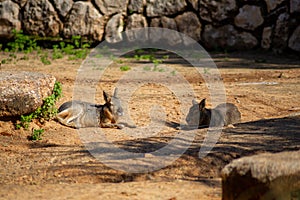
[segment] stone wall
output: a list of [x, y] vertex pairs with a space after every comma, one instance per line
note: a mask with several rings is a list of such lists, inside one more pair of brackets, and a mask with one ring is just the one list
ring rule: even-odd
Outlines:
[[[241, 49], [252, 49], [254, 48], [271, 49], [277, 52], [281, 52], [288, 49], [296, 52], [300, 52], [300, 0], [294, 0], [174, 0], [88, 0], [84, 1], [72, 0], [0, 0], [0, 37], [5, 38], [10, 37], [13, 29], [22, 30], [27, 34], [43, 36], [56, 36], [65, 38], [69, 38], [73, 35], [80, 35], [96, 41], [101, 41], [106, 40], [112, 43], [122, 40], [120, 32], [142, 27], [162, 27], [180, 31], [197, 40], [207, 48]], [[178, 44], [177, 41], [170, 41], [171, 45]]]

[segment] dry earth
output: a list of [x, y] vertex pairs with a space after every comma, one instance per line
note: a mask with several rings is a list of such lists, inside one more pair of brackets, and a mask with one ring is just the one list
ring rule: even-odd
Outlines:
[[[35, 122], [29, 130], [14, 130], [13, 121], [0, 121], [0, 184], [0, 199], [170, 199], [221, 199], [221, 181], [219, 177], [220, 170], [232, 160], [244, 156], [267, 152], [277, 152], [300, 149], [300, 107], [299, 103], [300, 95], [300, 59], [294, 56], [276, 56], [270, 53], [254, 52], [244, 52], [227, 54], [211, 53], [214, 60], [220, 71], [226, 90], [227, 101], [237, 105], [242, 114], [242, 122], [232, 127], [225, 128], [220, 136], [218, 142], [207, 156], [199, 158], [198, 153], [206, 135], [207, 129], [196, 130], [193, 138], [187, 134], [178, 145], [171, 146], [173, 153], [165, 158], [174, 157], [182, 150], [184, 152], [178, 159], [166, 166], [153, 172], [143, 173], [130, 173], [111, 168], [128, 166], [134, 169], [142, 169], [154, 167], [164, 163], [159, 159], [164, 157], [155, 156], [155, 151], [167, 146], [174, 138], [178, 138], [178, 131], [175, 127], [184, 116], [180, 109], [181, 99], [165, 86], [170, 85], [179, 87], [178, 83], [171, 78], [164, 84], [151, 83], [146, 84], [136, 90], [129, 101], [128, 108], [132, 120], [138, 127], [147, 126], [152, 121], [149, 114], [152, 106], [157, 104], [164, 108], [167, 116], [149, 130], [161, 125], [161, 129], [146, 138], [141, 131], [135, 135], [125, 133], [127, 129], [135, 133], [135, 128], [125, 128], [124, 130], [106, 129], [101, 132], [101, 136], [94, 130], [85, 129], [81, 133], [92, 134], [94, 138], [106, 136], [108, 142], [104, 143], [93, 141], [99, 149], [106, 148], [103, 154], [113, 158], [106, 164], [92, 156], [84, 145], [77, 130], [63, 126], [53, 120], [43, 124]], [[16, 71], [35, 71], [52, 74], [63, 84], [63, 96], [57, 104], [57, 107], [64, 102], [72, 99], [77, 72], [82, 60], [69, 60], [65, 58], [52, 61], [52, 65], [43, 65], [37, 55], [31, 54], [28, 60], [23, 60], [2, 64], [0, 70], [5, 71], [9, 70]], [[102, 90], [112, 91], [119, 79], [136, 68], [148, 67], [148, 63], [122, 57], [116, 60], [104, 71], [100, 81], [95, 84], [97, 102], [103, 102], [101, 94]], [[188, 80], [194, 90], [197, 99], [207, 98], [208, 104], [212, 104], [206, 84], [197, 71], [182, 59], [170, 53], [169, 59], [157, 67], [170, 66]], [[144, 156], [145, 160], [131, 159], [121, 155], [116, 155], [110, 143], [121, 149]], [[31, 134], [32, 127], [46, 129], [41, 141], [30, 141], [26, 138]], [[132, 77], [121, 83], [128, 88], [135, 87], [140, 83], [138, 77]], [[146, 74], [154, 80], [164, 78], [165, 71], [155, 72], [144, 70]], [[120, 70], [120, 66], [130, 66], [131, 70], [126, 72]], [[1, 53], [0, 60], [7, 58], [9, 54]], [[92, 85], [94, 80], [83, 80], [86, 83]], [[185, 152], [185, 144], [191, 144]], [[23, 54], [17, 54], [18, 58], [22, 58]], [[94, 71], [102, 71], [97, 66]]]

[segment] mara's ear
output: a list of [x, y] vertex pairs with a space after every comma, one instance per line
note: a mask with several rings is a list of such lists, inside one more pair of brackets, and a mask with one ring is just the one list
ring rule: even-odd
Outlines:
[[206, 103], [206, 99], [203, 99], [199, 104], [199, 110], [203, 110], [205, 107]]
[[193, 98], [192, 103], [193, 105], [197, 105], [199, 103], [194, 99]]
[[110, 103], [111, 101], [111, 96], [104, 91], [103, 92], [103, 96], [106, 103]]
[[118, 88], [115, 88], [114, 91], [113, 96], [116, 97], [117, 97], [118, 92]]

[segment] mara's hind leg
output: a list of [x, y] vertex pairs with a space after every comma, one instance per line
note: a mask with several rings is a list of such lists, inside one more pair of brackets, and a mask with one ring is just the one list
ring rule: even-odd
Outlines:
[[64, 125], [74, 128], [80, 128], [79, 124], [77, 123], [76, 122], [80, 114], [80, 112], [74, 113], [72, 109], [67, 109], [65, 110], [64, 110], [57, 114], [57, 117], [58, 121]]

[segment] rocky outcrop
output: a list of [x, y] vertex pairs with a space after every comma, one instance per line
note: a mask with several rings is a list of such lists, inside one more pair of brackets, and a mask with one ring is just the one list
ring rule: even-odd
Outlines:
[[52, 94], [53, 88], [56, 80], [54, 76], [33, 72], [0, 72], [0, 117], [9, 117], [18, 116], [30, 113], [34, 111], [43, 104], [43, 99], [44, 99]]
[[24, 27], [24, 31], [28, 33], [33, 35], [46, 36], [58, 36], [62, 27], [62, 23], [59, 18], [52, 4], [47, 0], [42, 0], [38, 1], [34, 0], [28, 0], [24, 6], [24, 10], [22, 22]]
[[223, 192], [222, 197], [223, 200], [246, 199], [262, 199], [266, 200], [279, 199], [299, 199], [300, 183], [300, 151], [293, 152], [285, 152], [274, 154], [269, 153], [241, 158], [233, 161], [224, 168], [221, 173], [222, 179], [222, 188]]
[[257, 39], [254, 36], [247, 32], [240, 32], [235, 29], [232, 25], [226, 25], [219, 28], [216, 28], [210, 25], [206, 25], [204, 29], [203, 37], [203, 41], [204, 41], [206, 46], [211, 49], [216, 49], [219, 47], [227, 49], [251, 49], [257, 45], [258, 43]]
[[12, 30], [20, 30], [21, 28], [21, 23], [19, 20], [19, 5], [9, 0], [7, 0], [5, 1], [0, 2], [0, 36], [10, 38], [12, 35]]
[[69, 38], [73, 36], [74, 35], [79, 35], [84, 37], [88, 37], [98, 41], [101, 41], [104, 33], [105, 19], [104, 18], [90, 2], [83, 2], [79, 1], [74, 3], [71, 10], [67, 16], [66, 19], [65, 25], [63, 31], [65, 37]]
[[[300, 23], [300, 0], [245, 0], [241, 1], [235, 0], [122, 0], [43, 0], [39, 1], [33, 0], [0, 0], [0, 36], [2, 40], [13, 36], [12, 29], [21, 30], [27, 34], [43, 36], [53, 36], [65, 38], [70, 38], [75, 35], [79, 35], [93, 42], [99, 42], [106, 40], [111, 43], [116, 43], [127, 39], [132, 42], [140, 37], [144, 39], [150, 37], [151, 41], [158, 42], [166, 42], [170, 45], [189, 45], [195, 41], [205, 44], [204, 48], [226, 48], [238, 50], [243, 49], [260, 48], [272, 50], [279, 53], [289, 50], [299, 52], [298, 27]], [[133, 30], [149, 26], [169, 29], [175, 31], [160, 31], [155, 30], [139, 31], [141, 35], [137, 36], [138, 32]], [[130, 31], [125, 38], [121, 36], [120, 31]], [[184, 35], [174, 32], [180, 31]]]
[[254, 30], [264, 22], [264, 20], [261, 14], [260, 7], [256, 6], [254, 6], [246, 5], [239, 9], [239, 14], [235, 17], [234, 22], [236, 26], [243, 28], [247, 30]]

